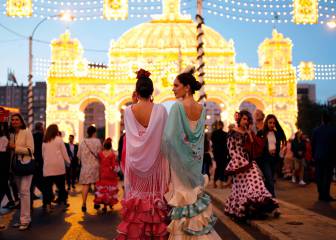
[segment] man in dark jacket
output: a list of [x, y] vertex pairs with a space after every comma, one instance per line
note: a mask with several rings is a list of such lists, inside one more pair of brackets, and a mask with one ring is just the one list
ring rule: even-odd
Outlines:
[[79, 163], [77, 155], [78, 151], [78, 145], [76, 144], [74, 144], [74, 135], [69, 135], [69, 143], [65, 143], [66, 148], [68, 155], [70, 159], [70, 166], [67, 167], [66, 172], [66, 178], [68, 186], [68, 189], [69, 191], [71, 186], [74, 190], [75, 189], [75, 185], [78, 174], [79, 168]]
[[31, 192], [33, 200], [38, 198], [34, 193], [35, 187], [43, 194], [44, 189], [43, 182], [43, 166], [42, 147], [44, 135], [44, 126], [42, 122], [37, 122], [34, 127], [33, 140], [34, 138], [34, 157], [36, 165], [35, 172], [33, 176], [33, 178], [31, 186]]
[[211, 136], [212, 145], [214, 158], [216, 163], [216, 167], [214, 179], [214, 187], [217, 187], [216, 183], [219, 179], [221, 183], [221, 187], [224, 187], [223, 183], [226, 179], [226, 177], [224, 173], [226, 167], [228, 163], [228, 159], [227, 138], [227, 134], [223, 129], [224, 125], [222, 121], [218, 121], [218, 129], [214, 131], [213, 132]]
[[319, 200], [324, 201], [332, 201], [336, 200], [330, 195], [330, 187], [332, 179], [332, 175], [333, 167], [335, 163], [336, 159], [336, 128], [330, 124], [331, 120], [331, 116], [325, 112], [322, 116], [322, 122], [321, 126], [317, 128], [313, 131], [312, 142], [312, 146], [313, 158], [316, 164], [316, 178], [319, 196]]

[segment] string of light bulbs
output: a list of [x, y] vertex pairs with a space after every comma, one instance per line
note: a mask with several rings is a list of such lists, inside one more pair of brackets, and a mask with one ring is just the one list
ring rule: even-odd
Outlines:
[[[274, 83], [288, 83], [293, 81], [293, 75], [297, 75], [297, 80], [300, 81], [300, 68], [295, 66], [290, 69], [287, 68], [283, 69], [271, 69], [253, 68], [247, 67], [246, 72], [247, 75], [241, 79], [236, 76], [237, 65], [232, 67], [218, 66], [206, 66], [207, 75], [207, 79], [214, 82], [218, 75], [226, 79], [230, 80], [235, 80], [238, 82], [245, 82], [247, 81], [259, 84], [269, 83], [269, 79]], [[315, 78], [310, 80], [336, 80], [336, 64], [314, 64]], [[72, 61], [59, 61], [57, 62], [53, 62], [54, 66], [53, 69], [58, 71], [51, 75], [61, 77], [69, 77], [74, 75], [74, 68], [73, 70], [74, 62]], [[52, 62], [50, 59], [40, 58], [34, 58], [34, 74], [43, 77], [47, 77], [51, 68]], [[112, 73], [108, 71], [108, 65], [101, 63], [89, 63], [91, 69], [97, 69], [87, 77], [107, 78]], [[118, 74], [127, 71], [124, 75], [128, 75], [128, 69], [132, 68], [132, 63], [125, 63], [123, 64], [118, 64], [117, 69], [121, 70]], [[157, 66], [158, 70], [162, 71], [167, 66], [163, 65]]]
[[[260, 1], [249, 2], [245, 2], [229, 0], [206, 0], [205, 9], [210, 14], [217, 16], [226, 17], [227, 19], [243, 21], [247, 22], [260, 23], [284, 23], [293, 22], [292, 18], [293, 6], [293, 0], [282, 1], [288, 3], [278, 4], [271, 4], [275, 1], [268, 1], [268, 4], [259, 4]], [[335, 0], [320, 2], [319, 9], [319, 23], [323, 24], [331, 20], [336, 19], [335, 12], [336, 12], [335, 5], [336, 1]]]

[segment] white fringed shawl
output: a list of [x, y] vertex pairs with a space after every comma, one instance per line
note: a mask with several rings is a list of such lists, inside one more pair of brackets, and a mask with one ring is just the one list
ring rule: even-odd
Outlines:
[[161, 153], [160, 146], [163, 132], [167, 117], [167, 113], [164, 107], [158, 104], [154, 104], [149, 123], [147, 128], [144, 128], [136, 119], [132, 111], [131, 107], [126, 108], [125, 115], [126, 145], [125, 183], [125, 199], [136, 198], [158, 198], [163, 199], [163, 196], [167, 189], [168, 183], [168, 174], [169, 172], [168, 163]]

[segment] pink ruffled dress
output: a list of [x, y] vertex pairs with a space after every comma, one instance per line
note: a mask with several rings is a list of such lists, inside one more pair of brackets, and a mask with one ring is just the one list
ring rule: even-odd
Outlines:
[[124, 161], [125, 167], [125, 195], [122, 201], [122, 220], [117, 229], [119, 234], [116, 239], [121, 240], [131, 239], [138, 240], [160, 240], [167, 239], [168, 235], [167, 228], [167, 222], [168, 208], [163, 195], [167, 188], [168, 184], [168, 163], [162, 156], [160, 152], [160, 142], [167, 114], [163, 106], [155, 104], [152, 111], [149, 127], [145, 128], [137, 122], [130, 108], [126, 108], [125, 115], [126, 141], [125, 147], [126, 156]]

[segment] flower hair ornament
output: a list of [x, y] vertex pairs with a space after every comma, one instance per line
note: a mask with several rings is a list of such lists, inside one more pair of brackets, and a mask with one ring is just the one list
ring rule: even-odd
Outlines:
[[145, 70], [141, 68], [142, 69], [140, 69], [136, 72], [137, 76], [137, 79], [146, 78], [150, 78], [148, 77], [152, 74], [150, 72]]

